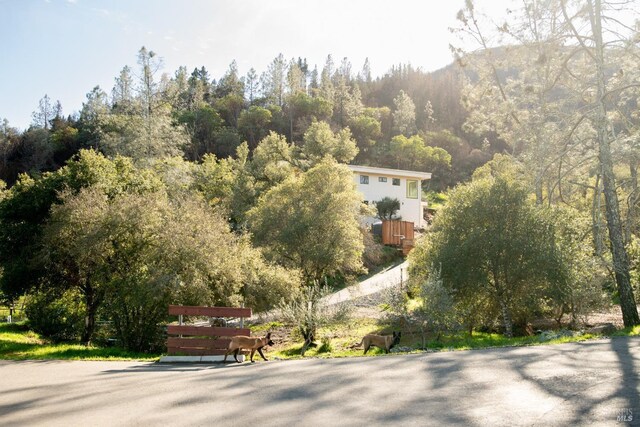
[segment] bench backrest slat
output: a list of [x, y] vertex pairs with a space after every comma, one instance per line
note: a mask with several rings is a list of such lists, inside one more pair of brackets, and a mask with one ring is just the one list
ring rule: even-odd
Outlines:
[[191, 306], [183, 306], [169, 305], [169, 315], [176, 315], [198, 316], [217, 317], [224, 317], [247, 318], [252, 316], [252, 312], [251, 308], [225, 307], [213, 307]]

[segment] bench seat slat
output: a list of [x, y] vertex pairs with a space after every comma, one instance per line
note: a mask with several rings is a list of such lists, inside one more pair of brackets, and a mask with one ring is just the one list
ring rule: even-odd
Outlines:
[[167, 347], [194, 348], [221, 349], [227, 349], [229, 345], [230, 339], [218, 339], [196, 338], [185, 338], [169, 337], [167, 340]]
[[[220, 349], [213, 349], [191, 348], [168, 347], [167, 355], [191, 355], [195, 356], [224, 355], [226, 352], [226, 350]], [[249, 355], [249, 351], [241, 350], [239, 354]], [[233, 360], [233, 354], [229, 354], [229, 360]]]

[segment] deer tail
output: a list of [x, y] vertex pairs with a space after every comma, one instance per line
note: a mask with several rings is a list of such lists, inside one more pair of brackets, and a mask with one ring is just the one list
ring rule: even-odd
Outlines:
[[355, 344], [353, 345], [348, 348], [354, 349], [352, 348], [357, 348], [362, 346], [364, 341], [364, 337], [360, 342], [361, 343]]

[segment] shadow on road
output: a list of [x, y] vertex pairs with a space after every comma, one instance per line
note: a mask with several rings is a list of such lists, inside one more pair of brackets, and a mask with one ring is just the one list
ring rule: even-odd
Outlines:
[[125, 373], [137, 373], [160, 372], [190, 372], [220, 369], [229, 369], [234, 368], [243, 369], [256, 367], [265, 362], [247, 363], [238, 363], [231, 361], [233, 362], [213, 362], [209, 363], [189, 362], [179, 363], [181, 362], [162, 363], [158, 362], [146, 364], [128, 366], [128, 367], [120, 369], [110, 369], [102, 371], [102, 374]]
[[638, 371], [636, 361], [629, 348], [630, 339], [613, 339], [611, 342], [612, 349], [618, 357], [618, 360], [622, 374], [622, 380], [616, 396], [624, 401], [624, 406], [617, 408], [612, 408], [617, 418], [627, 419], [631, 416], [631, 424], [636, 425], [640, 425], [640, 399], [638, 375]]
[[[635, 338], [620, 337], [604, 341], [590, 341], [572, 344], [574, 351], [567, 351], [567, 347], [562, 345], [547, 348], [538, 356], [513, 361], [513, 368], [523, 382], [527, 382], [556, 403], [554, 407], [541, 416], [536, 424], [541, 425], [566, 421], [574, 425], [624, 422], [628, 425], [640, 425], [640, 400], [637, 363], [631, 350], [633, 346], [637, 355], [640, 342]], [[549, 364], [547, 373], [540, 374], [540, 370], [535, 365]], [[619, 414], [623, 416], [633, 414], [633, 418], [617, 419]], [[596, 348], [592, 353], [586, 351], [589, 347]]]

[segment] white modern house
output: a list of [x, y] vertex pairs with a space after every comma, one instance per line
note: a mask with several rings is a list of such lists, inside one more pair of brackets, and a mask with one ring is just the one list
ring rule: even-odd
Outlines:
[[397, 214], [405, 221], [410, 221], [414, 223], [414, 227], [421, 228], [425, 226], [424, 211], [427, 205], [427, 201], [422, 201], [422, 181], [431, 179], [431, 173], [392, 169], [366, 166], [348, 165], [354, 174], [354, 180], [358, 189], [363, 195], [366, 203], [372, 204], [386, 197], [394, 198], [400, 200], [400, 209]]

